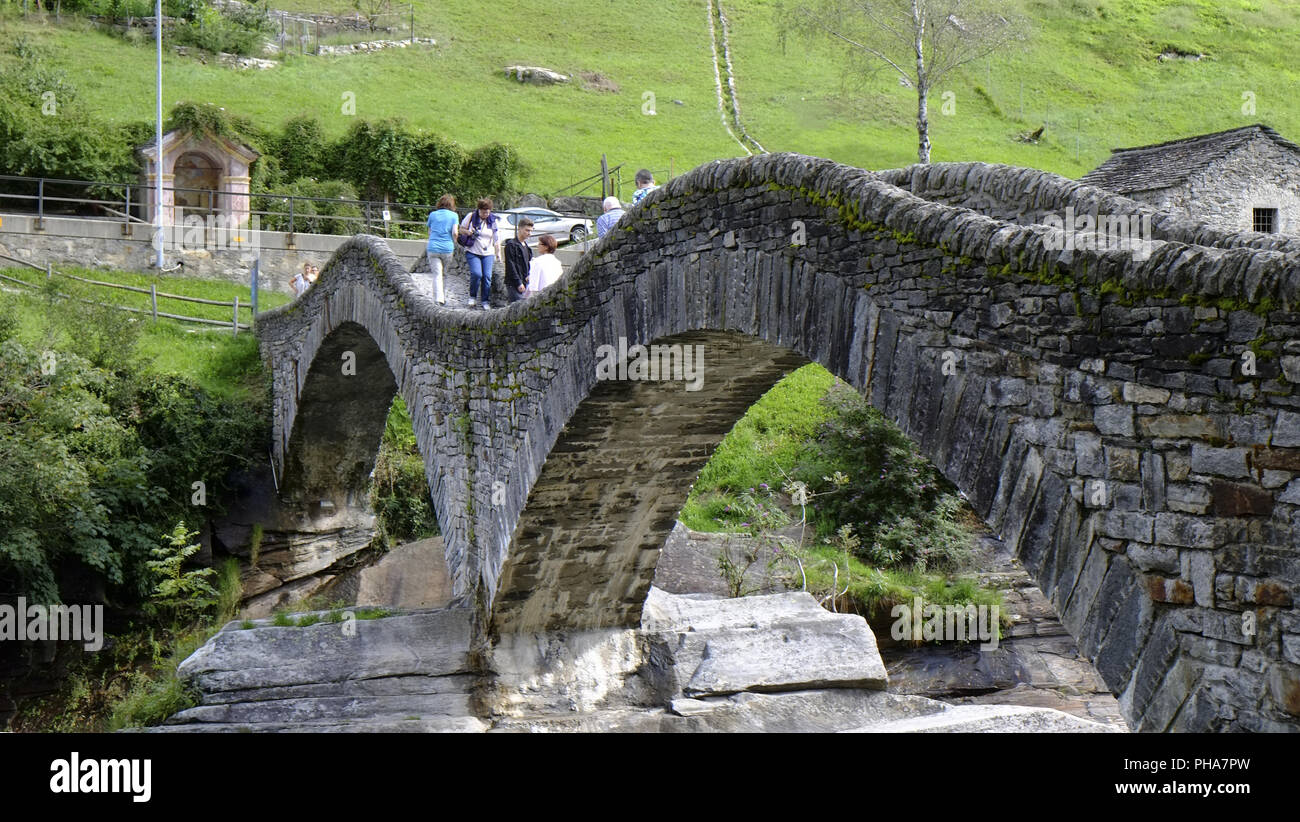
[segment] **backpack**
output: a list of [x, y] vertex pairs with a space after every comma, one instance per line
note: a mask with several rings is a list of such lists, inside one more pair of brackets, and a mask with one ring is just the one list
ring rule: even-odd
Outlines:
[[[460, 244], [467, 249], [472, 247], [477, 238], [478, 232], [484, 223], [479, 217], [477, 209], [470, 214], [470, 233], [461, 235], [457, 239]], [[487, 224], [495, 233], [496, 229], [496, 215], [490, 214]]]

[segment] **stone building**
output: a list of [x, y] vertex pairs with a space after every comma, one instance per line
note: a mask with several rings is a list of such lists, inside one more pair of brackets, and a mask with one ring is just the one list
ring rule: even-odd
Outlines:
[[[244, 223], [249, 217], [250, 166], [261, 155], [250, 147], [223, 137], [172, 130], [162, 136], [163, 224], [177, 224], [178, 209], [183, 215], [220, 216], [232, 219], [235, 225]], [[147, 187], [143, 196], [143, 219], [153, 222], [156, 172], [159, 166], [157, 149], [153, 140], [137, 149], [143, 164], [142, 183]]]
[[1300, 234], [1300, 148], [1265, 125], [1254, 125], [1147, 146], [1116, 149], [1105, 163], [1082, 177], [1081, 181], [1131, 198], [1163, 210], [1205, 222], [1228, 231]]

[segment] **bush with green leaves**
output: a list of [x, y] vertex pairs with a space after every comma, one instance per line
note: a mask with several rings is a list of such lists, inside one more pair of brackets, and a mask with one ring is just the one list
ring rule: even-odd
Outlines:
[[[849, 386], [837, 383], [822, 399], [831, 412], [794, 468], [794, 475], [818, 496], [813, 518], [819, 538], [827, 538], [844, 524], [852, 528], [858, 539], [859, 553], [864, 559], [893, 567], [950, 567], [959, 563], [969, 544], [969, 535], [956, 519], [961, 505], [952, 486], [904, 434]], [[847, 480], [837, 482], [836, 473]]]
[[312, 116], [302, 115], [286, 120], [274, 142], [274, 154], [278, 158], [281, 174], [285, 180], [298, 180], [303, 178], [326, 179], [330, 172], [327, 165], [328, 153], [328, 144], [319, 121]]
[[266, 230], [288, 231], [290, 227], [290, 197], [296, 198], [292, 201], [293, 218], [291, 227], [297, 232], [332, 234], [355, 234], [365, 230], [361, 218], [364, 211], [354, 202], [344, 202], [357, 199], [356, 191], [346, 182], [335, 180], [318, 181], [311, 179], [299, 179], [290, 184], [277, 187], [271, 194], [254, 198], [254, 209], [268, 213], [261, 217], [261, 229]]
[[494, 142], [471, 151], [465, 161], [460, 181], [459, 189], [464, 200], [470, 202], [484, 196], [491, 196], [510, 200], [520, 192], [523, 178], [527, 176], [528, 169], [516, 150], [507, 145]]
[[228, 474], [262, 453], [269, 432], [263, 397], [252, 403], [212, 396], [184, 378], [150, 372], [135, 355], [130, 338], [119, 339], [120, 350], [94, 345], [105, 359], [99, 367], [77, 351], [88, 340], [108, 340], [119, 315], [84, 313], [81, 304], [51, 303], [44, 314], [56, 318], [47, 329], [45, 345], [24, 344], [14, 337], [14, 323], [0, 322], [7, 338], [0, 342], [0, 472], [0, 589], [24, 594], [33, 601], [58, 602], [66, 596], [101, 597], [124, 607], [145, 600], [155, 585], [148, 564], [161, 534], [191, 512], [192, 482], [204, 482], [210, 509], [218, 510]]
[[[50, 67], [48, 50], [21, 36], [8, 47], [9, 55], [15, 59], [2, 61], [0, 72], [0, 174], [98, 181], [116, 181], [136, 173], [136, 163], [124, 129], [101, 122], [89, 114], [64, 71]], [[83, 188], [47, 187], [45, 194], [52, 196], [86, 196]], [[34, 195], [36, 190], [5, 182], [4, 190], [17, 194]]]
[[387, 543], [393, 545], [438, 534], [439, 528], [431, 500], [423, 459], [420, 454], [407, 410], [399, 396], [390, 410], [372, 478], [371, 504]]
[[271, 26], [263, 4], [250, 4], [246, 6], [229, 6], [221, 10], [206, 4], [186, 4], [184, 8], [186, 16], [169, 30], [165, 30], [167, 36], [175, 42], [193, 46], [215, 53], [230, 53], [244, 56], [260, 54], [263, 43], [271, 32]]

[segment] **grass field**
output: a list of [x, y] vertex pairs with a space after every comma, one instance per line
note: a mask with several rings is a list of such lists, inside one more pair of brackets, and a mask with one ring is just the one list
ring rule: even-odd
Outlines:
[[[256, 340], [251, 333], [241, 332], [236, 338], [229, 327], [204, 326], [163, 319], [154, 324], [148, 314], [129, 314], [129, 322], [140, 326], [135, 353], [146, 361], [151, 371], [189, 376], [207, 390], [220, 396], [238, 395], [249, 396], [261, 391], [261, 385], [250, 376], [260, 373]], [[160, 292], [230, 302], [238, 295], [242, 305], [250, 299], [249, 289], [224, 281], [191, 279], [125, 272], [66, 268], [65, 273], [106, 282], [147, 287], [152, 281]], [[51, 320], [45, 297], [40, 291], [23, 289], [13, 283], [1, 282], [0, 306], [14, 305], [19, 323], [17, 337], [26, 344], [56, 347], [71, 330]], [[145, 309], [149, 309], [149, 295], [89, 286], [56, 278], [52, 285], [61, 292], [86, 299]], [[159, 298], [159, 311], [230, 322], [231, 308]], [[41, 272], [23, 268], [0, 269], [2, 274], [41, 286], [46, 278]], [[289, 301], [288, 295], [262, 291], [258, 310], [267, 310]], [[241, 322], [248, 322], [249, 312], [241, 311]]]
[[[344, 92], [355, 93], [357, 117], [400, 117], [471, 147], [496, 139], [516, 145], [534, 170], [527, 187], [547, 194], [596, 171], [602, 151], [616, 164], [681, 171], [705, 161], [742, 153], [722, 128], [716, 107], [705, 8], [700, 0], [603, 4], [556, 0], [541, 14], [483, 13], [479, 2], [416, 0], [417, 34], [437, 37], [440, 46], [334, 58], [290, 56], [275, 70], [239, 72], [168, 53], [164, 55], [165, 105], [185, 99], [213, 102], [272, 126], [295, 114], [315, 114], [330, 134], [341, 134], [353, 119], [341, 113]], [[1300, 81], [1293, 55], [1300, 49], [1300, 5], [1254, 0], [1010, 0], [1005, 6], [1032, 21], [1026, 43], [969, 68], [937, 89], [931, 103], [934, 159], [1009, 162], [1076, 176], [1101, 162], [1112, 147], [1141, 144], [1263, 121], [1292, 136], [1300, 134], [1300, 106], [1289, 93]], [[874, 168], [899, 166], [915, 160], [914, 95], [886, 73], [851, 82], [841, 77], [839, 53], [824, 42], [779, 41], [774, 0], [726, 0], [742, 110], [748, 130], [771, 151], [798, 151]], [[95, 112], [112, 121], [149, 119], [153, 111], [153, 51], [75, 22], [62, 25], [18, 18], [10, 6], [0, 21], [0, 37], [28, 34], [47, 44]], [[541, 65], [570, 73], [599, 72], [620, 86], [617, 94], [574, 86], [525, 87], [503, 77], [502, 66], [516, 63]], [[274, 6], [300, 10], [348, 10], [348, 4], [277, 0]], [[1047, 124], [1045, 138], [1037, 144], [1018, 143], [1014, 137]], [[1158, 59], [1168, 49], [1205, 56], [1203, 60]], [[641, 113], [645, 93], [655, 94], [655, 116]], [[951, 92], [952, 114], [943, 114], [943, 92]]]

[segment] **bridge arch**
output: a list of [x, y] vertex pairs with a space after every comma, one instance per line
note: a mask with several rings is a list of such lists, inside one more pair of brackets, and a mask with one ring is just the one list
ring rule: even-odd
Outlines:
[[[596, 364], [601, 346], [647, 344], [692, 333], [740, 335], [774, 351], [758, 372], [792, 356], [820, 363], [855, 387], [907, 433], [1021, 557], [1139, 728], [1292, 728], [1300, 714], [1299, 614], [1294, 595], [1300, 572], [1293, 526], [1300, 504], [1300, 403], [1286, 372], [1300, 374], [1300, 347], [1289, 343], [1300, 276], [1289, 250], [1157, 238], [1143, 259], [1123, 250], [1064, 250], [1060, 230], [918, 197], [880, 175], [796, 155], [767, 155], [706, 165], [665, 185], [632, 211], [546, 294], [495, 312], [446, 312], [413, 292], [409, 277], [378, 238], [355, 237], [333, 259], [316, 287], [297, 303], [336, 301], [370, 331], [405, 391], [422, 403], [412, 415], [441, 467], [430, 483], [443, 490], [448, 520], [448, 562], [458, 594], [499, 630], [528, 631], [636, 621], [636, 592], [653, 569], [650, 531], [663, 510], [650, 506], [608, 542], [632, 553], [597, 563], [548, 561], [530, 495], [545, 503], [548, 458], [559, 471], [565, 449], [593, 439], [589, 423], [612, 386], [598, 386]], [[306, 324], [290, 306], [259, 318], [258, 332], [276, 375], [277, 430], [291, 430], [301, 390], [293, 371]], [[1240, 628], [1244, 611], [1255, 611], [1266, 630], [1248, 638]], [[1249, 375], [1238, 366], [1254, 354]]]
[[[387, 247], [355, 237], [343, 246], [321, 273], [320, 284], [280, 311], [281, 321], [292, 322], [298, 331], [289, 343], [290, 356], [265, 353], [278, 368], [273, 379], [293, 387], [289, 391], [274, 391], [272, 456], [276, 465], [281, 497], [289, 507], [311, 517], [318, 528], [336, 521], [344, 523], [369, 510], [369, 482], [394, 398], [400, 396], [408, 409], [418, 449], [424, 461], [434, 513], [447, 543], [449, 529], [465, 527], [455, 513], [458, 500], [449, 497], [446, 473], [457, 469], [456, 456], [438, 448], [431, 432], [422, 364], [410, 355], [419, 344], [407, 335], [411, 325], [400, 312], [391, 312], [373, 290], [346, 280], [345, 270], [363, 259], [370, 268], [383, 261], [389, 274], [398, 274], [402, 267]], [[406, 275], [383, 279], [402, 308], [428, 301]]]

